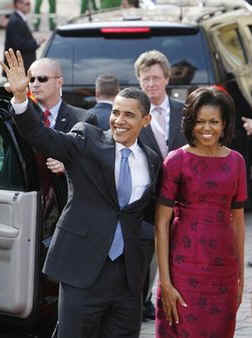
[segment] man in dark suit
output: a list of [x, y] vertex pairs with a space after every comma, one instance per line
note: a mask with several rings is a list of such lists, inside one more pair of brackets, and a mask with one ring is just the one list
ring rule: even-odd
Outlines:
[[[140, 136], [141, 141], [145, 144], [149, 146], [159, 154], [161, 161], [165, 158], [168, 152], [186, 144], [186, 140], [181, 130], [181, 124], [183, 104], [168, 96], [166, 90], [171, 74], [171, 66], [166, 56], [157, 50], [152, 50], [141, 54], [137, 59], [135, 63], [135, 72], [141, 88], [146, 93], [150, 100], [151, 104], [150, 112], [152, 116], [152, 120], [148, 127], [143, 129]], [[149, 241], [150, 245], [147, 254], [153, 257], [146, 280], [144, 291], [144, 305], [143, 320], [155, 319], [155, 314], [154, 307], [151, 301], [151, 292], [157, 269], [154, 253], [154, 236], [153, 225], [143, 222], [142, 233], [142, 237], [145, 244]]]
[[120, 89], [119, 81], [115, 76], [103, 74], [97, 77], [96, 81], [96, 85], [95, 92], [97, 102], [95, 106], [88, 111], [95, 113], [98, 121], [98, 126], [104, 130], [110, 129], [109, 120], [111, 111], [114, 99], [118, 93]]
[[[29, 86], [31, 104], [34, 106], [34, 110], [38, 113], [43, 121], [44, 119], [45, 111], [49, 114], [46, 122], [48, 127], [65, 132], [69, 132], [76, 123], [80, 121], [85, 121], [94, 125], [97, 125], [97, 120], [95, 114], [80, 108], [75, 107], [64, 102], [61, 97], [62, 87], [64, 80], [60, 65], [56, 60], [47, 58], [41, 58], [32, 63], [29, 69], [31, 76]], [[56, 160], [49, 158], [47, 161], [47, 166], [55, 175], [51, 175], [51, 177], [55, 191], [60, 213], [63, 209], [67, 200], [67, 187], [66, 178], [64, 174], [64, 168], [63, 164]]]
[[0, 62], [6, 73], [14, 96], [12, 104], [16, 114], [16, 122], [27, 141], [47, 156], [53, 157], [64, 163], [71, 182], [72, 191], [66, 207], [56, 227], [43, 271], [53, 278], [60, 281], [59, 316], [59, 327], [58, 338], [118, 338], [122, 337], [135, 338], [139, 337], [141, 321], [141, 294], [147, 262], [140, 242], [140, 227], [143, 219], [150, 211], [154, 196], [161, 163], [157, 154], [147, 146], [137, 141], [142, 128], [147, 127], [151, 118], [149, 114], [150, 103], [148, 97], [139, 89], [127, 88], [120, 92], [115, 99], [110, 119], [111, 130], [105, 131], [84, 122], [74, 128], [70, 134], [60, 133], [50, 128], [44, 127], [32, 110], [26, 99], [26, 87], [28, 82], [23, 69], [21, 54], [17, 53], [18, 59], [11, 50], [6, 53], [8, 67]]
[[6, 33], [4, 50], [8, 50], [10, 47], [14, 50], [20, 50], [23, 56], [25, 69], [27, 71], [30, 66], [32, 62], [36, 60], [36, 51], [39, 46], [45, 41], [45, 38], [40, 38], [36, 40], [33, 36], [27, 23], [26, 15], [30, 12], [31, 8], [31, 0], [14, 0], [14, 6], [15, 10], [9, 19], [6, 29]]

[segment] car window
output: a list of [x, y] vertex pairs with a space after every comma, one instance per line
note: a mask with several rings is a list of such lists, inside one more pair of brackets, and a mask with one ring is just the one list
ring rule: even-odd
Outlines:
[[157, 49], [167, 55], [172, 65], [172, 75], [171, 84], [182, 84], [186, 85], [201, 84], [206, 84], [209, 82], [206, 49], [203, 45], [202, 36], [198, 30], [193, 34], [186, 34], [182, 35], [176, 34], [158, 33], [143, 38], [128, 36], [123, 38], [114, 37], [105, 37], [100, 35], [87, 37], [79, 36], [74, 37], [55, 35], [54, 40], [45, 56], [59, 59], [63, 69], [65, 85], [93, 85], [97, 76], [98, 75], [105, 72], [114, 74], [119, 78], [121, 85], [137, 85], [137, 80], [134, 73], [134, 63], [137, 58], [142, 52], [153, 49]]
[[24, 190], [24, 176], [21, 167], [20, 162], [18, 158], [16, 149], [8, 131], [5, 124], [0, 119], [0, 189], [11, 190]]
[[233, 25], [231, 26], [226, 26], [218, 30], [218, 36], [220, 41], [222, 45], [225, 50], [229, 55], [230, 60], [232, 60], [234, 64], [242, 65], [247, 63], [247, 58], [242, 44], [242, 40], [239, 33], [237, 26], [238, 25]]

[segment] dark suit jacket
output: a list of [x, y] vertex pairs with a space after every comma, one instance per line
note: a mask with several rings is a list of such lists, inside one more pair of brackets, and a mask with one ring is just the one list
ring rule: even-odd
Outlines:
[[[182, 103], [171, 98], [169, 98], [170, 106], [170, 111], [169, 132], [168, 143], [169, 151], [176, 149], [186, 144], [187, 142], [186, 138], [181, 130], [181, 123], [183, 114], [182, 111], [183, 107], [183, 103]], [[159, 147], [152, 130], [150, 125], [147, 127], [142, 129], [141, 133], [140, 138], [142, 142], [149, 146], [158, 153], [162, 160], [162, 155], [160, 151]]]
[[[69, 132], [76, 123], [81, 121], [83, 122], [87, 122], [94, 125], [97, 125], [97, 119], [94, 113], [85, 109], [73, 106], [62, 101], [62, 102], [59, 109], [55, 124], [53, 128], [57, 130], [65, 132]], [[32, 106], [33, 110], [36, 110], [35, 114], [40, 114], [42, 120], [43, 113], [39, 106], [35, 103], [30, 100], [29, 99], [29, 104]]]
[[23, 58], [26, 72], [30, 66], [36, 59], [36, 50], [39, 46], [33, 36], [27, 24], [17, 12], [15, 12], [10, 16], [6, 30], [6, 34], [4, 50], [11, 48], [16, 52], [17, 49], [21, 51]]
[[98, 126], [104, 130], [106, 130], [110, 128], [109, 119], [110, 119], [110, 115], [112, 108], [112, 104], [107, 103], [103, 102], [98, 102], [94, 107], [89, 110], [89, 111], [94, 113], [96, 115], [98, 122]]
[[[169, 132], [168, 143], [169, 151], [179, 148], [187, 143], [186, 139], [181, 129], [181, 122], [183, 114], [182, 111], [183, 107], [183, 103], [182, 103], [171, 98], [169, 98], [170, 108], [170, 113]], [[152, 130], [150, 125], [145, 128], [143, 128], [140, 137], [140, 141], [147, 145], [155, 151], [159, 156], [161, 161], [163, 161], [162, 155], [155, 137]], [[143, 222], [142, 229], [142, 239], [154, 239], [154, 232], [153, 225], [149, 223]]]
[[[58, 113], [55, 124], [53, 128], [60, 131], [65, 132], [69, 132], [76, 123], [80, 121], [87, 122], [94, 125], [97, 125], [97, 119], [94, 113], [88, 111], [81, 108], [75, 107], [66, 103], [62, 101]], [[65, 175], [60, 175], [52, 174], [48, 173], [51, 177], [54, 188], [56, 194], [59, 211], [61, 212], [66, 204], [67, 200], [68, 192], [67, 183]], [[30, 101], [30, 105], [36, 110], [36, 114], [39, 112], [42, 121], [43, 113], [39, 106], [34, 102]]]
[[51, 243], [43, 271], [53, 278], [71, 285], [75, 287], [88, 288], [94, 283], [103, 266], [111, 245], [118, 220], [121, 222], [125, 245], [124, 253], [127, 276], [130, 289], [135, 293], [139, 293], [142, 288], [148, 263], [144, 250], [140, 244], [140, 226], [146, 210], [149, 210], [155, 194], [156, 184], [161, 163], [158, 155], [145, 145], [140, 144], [147, 158], [151, 180], [151, 184], [140, 199], [130, 204], [121, 210], [118, 203], [114, 176], [115, 154], [115, 144], [110, 131], [105, 131], [83, 122], [75, 133], [64, 134], [43, 126], [29, 107], [24, 114], [16, 116], [16, 121], [19, 128], [28, 142], [33, 145], [46, 156], [55, 158], [63, 162], [66, 168], [72, 184], [70, 196], [56, 227]]

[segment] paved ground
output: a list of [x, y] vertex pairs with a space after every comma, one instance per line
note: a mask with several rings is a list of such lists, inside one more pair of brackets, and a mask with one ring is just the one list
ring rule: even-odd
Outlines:
[[[243, 301], [239, 310], [235, 336], [235, 338], [252, 338], [252, 267], [246, 267], [245, 272], [245, 285]], [[246, 263], [249, 257], [252, 261], [252, 212], [246, 215], [246, 233], [245, 256], [245, 261]], [[154, 320], [143, 324], [140, 338], [155, 338], [154, 329]], [[155, 302], [155, 297], [153, 297], [153, 301]]]

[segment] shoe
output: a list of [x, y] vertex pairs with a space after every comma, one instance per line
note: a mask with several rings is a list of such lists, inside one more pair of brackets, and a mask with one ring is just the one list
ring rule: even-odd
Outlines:
[[252, 267], [252, 260], [248, 260], [247, 262], [247, 266], [250, 267]]
[[143, 321], [145, 322], [149, 320], [155, 320], [155, 309], [153, 303], [152, 304], [151, 300], [149, 300], [144, 303], [143, 316]]

